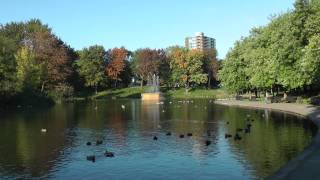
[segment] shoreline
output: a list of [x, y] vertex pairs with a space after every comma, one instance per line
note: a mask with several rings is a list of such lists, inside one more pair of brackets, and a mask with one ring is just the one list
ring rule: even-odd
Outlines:
[[253, 101], [252, 102], [248, 101], [226, 100], [218, 100], [214, 102], [217, 104], [227, 106], [236, 106], [244, 108], [255, 109], [266, 109], [279, 111], [296, 114], [297, 115], [303, 116], [310, 120], [317, 126], [318, 130], [315, 136], [310, 144], [305, 148], [303, 152], [283, 166], [273, 174], [265, 179], [320, 179], [320, 174], [318, 168], [320, 165], [320, 134], [319, 130], [320, 124], [320, 108], [312, 105], [295, 104], [285, 103], [280, 103], [266, 104], [261, 102]]

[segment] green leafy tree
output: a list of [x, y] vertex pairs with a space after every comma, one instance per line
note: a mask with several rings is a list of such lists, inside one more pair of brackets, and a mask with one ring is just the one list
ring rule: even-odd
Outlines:
[[0, 35], [0, 96], [7, 97], [11, 96], [17, 92], [18, 90], [16, 86], [16, 63], [14, 55], [15, 51], [16, 48], [13, 40], [7, 38]]
[[306, 85], [317, 85], [319, 88], [320, 78], [320, 36], [313, 36], [310, 40], [310, 42], [308, 46], [306, 46], [305, 51], [305, 53], [300, 65], [301, 75], [302, 75]]
[[102, 84], [106, 81], [105, 68], [105, 57], [106, 53], [103, 47], [104, 46], [100, 46], [97, 45], [93, 46], [88, 47], [90, 48], [85, 48], [79, 53], [80, 59], [76, 61], [75, 62], [76, 68], [79, 74], [83, 79], [84, 77], [85, 85], [86, 86], [95, 88], [95, 92], [97, 93], [98, 86]]
[[21, 89], [38, 89], [40, 85], [40, 66], [37, 62], [34, 53], [33, 53], [25, 47], [22, 47], [17, 53], [15, 57], [16, 57], [17, 65], [17, 72], [18, 84]]
[[222, 86], [232, 92], [238, 92], [242, 91], [247, 90], [250, 86], [246, 72], [247, 65], [248, 65], [245, 61], [243, 57], [243, 52], [241, 48], [242, 47], [242, 43], [243, 42], [240, 41], [236, 42], [235, 46], [227, 55], [225, 59], [222, 64], [222, 69], [218, 72], [218, 77], [222, 84]]

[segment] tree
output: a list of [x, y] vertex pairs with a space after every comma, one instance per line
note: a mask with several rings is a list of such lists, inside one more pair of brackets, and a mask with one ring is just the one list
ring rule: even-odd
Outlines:
[[300, 66], [301, 74], [302, 75], [304, 80], [305, 80], [304, 84], [309, 85], [314, 85], [319, 87], [320, 79], [320, 36], [314, 36], [308, 41], [310, 41], [309, 45], [305, 47], [304, 52], [305, 50], [305, 54], [302, 61], [301, 62]]
[[145, 49], [138, 49], [134, 54], [132, 66], [135, 74], [137, 76], [141, 79], [141, 87], [143, 86], [143, 82], [147, 79], [148, 76], [153, 76], [153, 74], [158, 75], [160, 70], [159, 68], [161, 63], [162, 57], [163, 59], [163, 54], [162, 50], [158, 50], [154, 49], [154, 50], [147, 48]]
[[25, 47], [22, 47], [17, 53], [15, 56], [17, 63], [17, 74], [18, 84], [21, 89], [27, 89], [29, 90], [38, 89], [40, 85], [40, 66], [36, 61], [35, 55], [29, 50]]
[[115, 82], [115, 87], [117, 86], [117, 82], [122, 80], [120, 77], [121, 74], [124, 70], [126, 66], [126, 61], [128, 56], [128, 52], [125, 48], [121, 47], [123, 48], [114, 48], [108, 52], [108, 62], [106, 68], [106, 72], [109, 78]]
[[76, 69], [80, 76], [84, 78], [86, 86], [95, 88], [95, 92], [97, 93], [97, 89], [99, 85], [100, 85], [106, 80], [105, 71], [105, 58], [106, 53], [103, 47], [101, 46], [96, 45], [94, 46], [90, 46], [89, 48], [85, 48], [79, 53], [80, 59], [76, 61], [75, 60]]
[[37, 60], [40, 65], [40, 69], [41, 91], [43, 92], [46, 85], [50, 88], [60, 83], [66, 82], [69, 77], [72, 73], [72, 69], [71, 65], [74, 60], [68, 57], [68, 52], [67, 48], [62, 41], [57, 38], [47, 31], [35, 32], [32, 46], [34, 49], [35, 55]]
[[[45, 88], [49, 90], [62, 83], [67, 83], [73, 70], [72, 67], [72, 63], [74, 59], [74, 56], [71, 56], [73, 50], [57, 37], [53, 34], [50, 28], [46, 25], [42, 24], [40, 20], [33, 19], [27, 22], [11, 23], [1, 26], [0, 30], [0, 34], [11, 39], [15, 45], [15, 51], [13, 54], [27, 55], [25, 50], [22, 48], [27, 48], [29, 52], [33, 57], [40, 68], [38, 75], [41, 83], [41, 92], [44, 92]], [[27, 57], [20, 57], [22, 61], [25, 61]], [[23, 52], [17, 52], [19, 51], [25, 51]]]
[[207, 75], [205, 74], [204, 73], [202, 68], [204, 59], [204, 55], [202, 52], [195, 50], [188, 50], [184, 48], [175, 47], [170, 50], [170, 66], [172, 73], [172, 78], [173, 80], [181, 85], [184, 85], [188, 90], [191, 82], [192, 83], [198, 85], [207, 82]]
[[16, 63], [14, 55], [16, 47], [15, 46], [14, 41], [8, 38], [4, 37], [0, 35], [0, 96], [7, 97], [11, 96], [17, 92], [18, 90], [16, 87]]
[[212, 80], [217, 81], [217, 74], [219, 69], [219, 65], [217, 57], [217, 53], [216, 49], [211, 49], [204, 51], [204, 61], [203, 68], [205, 73], [207, 73], [208, 79], [208, 88], [210, 88], [212, 83]]
[[248, 81], [248, 77], [246, 73], [246, 69], [248, 68], [244, 58], [243, 57], [243, 53], [242, 46], [243, 42], [241, 41], [237, 41], [234, 48], [229, 51], [225, 59], [222, 64], [222, 68], [218, 73], [218, 78], [221, 82], [223, 87], [227, 89], [232, 92], [238, 92], [249, 89], [250, 85]]

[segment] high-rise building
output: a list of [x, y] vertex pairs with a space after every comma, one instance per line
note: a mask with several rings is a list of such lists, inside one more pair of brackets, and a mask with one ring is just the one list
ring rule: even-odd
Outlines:
[[203, 32], [197, 32], [196, 34], [195, 32], [195, 37], [187, 37], [185, 40], [185, 47], [189, 49], [194, 49], [203, 51], [204, 50], [215, 48], [216, 43], [214, 38], [208, 37], [206, 35], [205, 37]]

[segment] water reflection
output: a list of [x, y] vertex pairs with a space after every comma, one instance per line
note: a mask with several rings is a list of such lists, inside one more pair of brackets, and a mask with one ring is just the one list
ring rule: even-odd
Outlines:
[[[207, 101], [201, 100], [190, 103], [183, 103], [176, 101], [172, 103], [166, 102], [162, 104], [154, 102], [142, 102], [138, 100], [112, 100], [87, 103], [79, 103], [58, 105], [50, 109], [38, 111], [25, 110], [21, 112], [11, 113], [0, 118], [0, 176], [7, 178], [28, 178], [32, 177], [49, 178], [75, 178], [84, 179], [88, 176], [93, 178], [146, 179], [175, 179], [183, 177], [190, 179], [198, 178], [202, 179], [221, 178], [259, 178], [267, 176], [301, 152], [311, 140], [312, 134], [317, 130], [307, 121], [303, 121], [300, 117], [266, 110], [250, 110], [214, 105]], [[253, 118], [251, 134], [240, 133], [243, 139], [239, 141], [224, 138], [225, 133], [235, 134], [237, 128], [243, 128], [248, 122], [246, 118], [248, 114]], [[95, 142], [98, 138], [104, 141], [103, 146], [87, 146], [86, 141]], [[112, 159], [106, 159], [102, 153], [107, 149], [114, 152], [116, 157]], [[93, 164], [87, 161], [85, 157], [91, 154], [97, 155], [97, 161]], [[180, 133], [185, 135], [192, 132], [192, 137], [179, 138]], [[48, 133], [40, 133], [41, 128], [48, 128]], [[210, 146], [205, 145], [206, 140], [212, 141]], [[158, 137], [158, 141], [151, 140], [154, 135]], [[166, 132], [172, 132], [172, 136], [166, 136]]]

